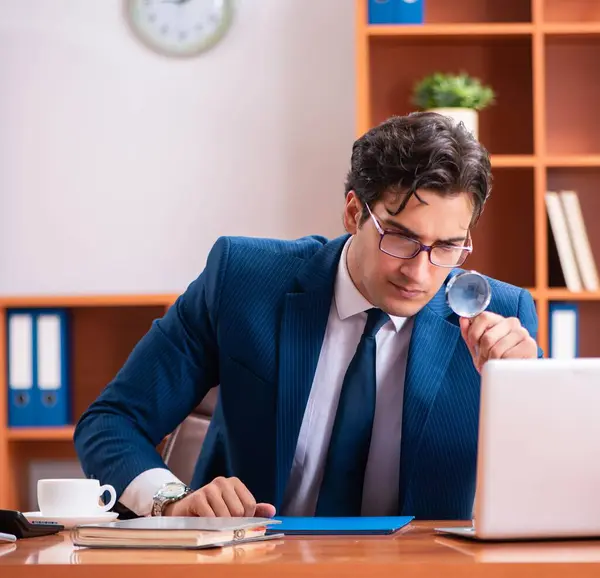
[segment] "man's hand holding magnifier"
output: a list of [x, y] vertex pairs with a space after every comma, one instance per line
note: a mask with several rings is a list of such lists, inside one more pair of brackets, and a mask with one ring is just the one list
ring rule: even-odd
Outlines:
[[491, 299], [491, 289], [486, 277], [474, 271], [465, 271], [452, 278], [447, 287], [446, 295], [449, 306], [461, 317], [459, 321], [462, 336], [466, 343], [471, 354], [476, 369], [481, 372], [483, 366], [488, 359], [526, 358], [536, 358], [538, 349], [535, 341], [523, 326], [518, 318], [514, 317], [506, 318], [499, 315], [485, 310]]
[[520, 320], [515, 317], [505, 318], [497, 314], [486, 311], [471, 319], [465, 318], [460, 319], [461, 334], [467, 345], [471, 354], [475, 366], [480, 373], [483, 366], [488, 359], [530, 358], [537, 358], [537, 345], [535, 341], [521, 324]]

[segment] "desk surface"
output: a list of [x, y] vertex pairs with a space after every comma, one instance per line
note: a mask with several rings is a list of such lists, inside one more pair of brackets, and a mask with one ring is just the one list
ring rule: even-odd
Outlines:
[[368, 576], [404, 578], [417, 577], [496, 577], [509, 575], [513, 578], [542, 576], [555, 578], [567, 576], [571, 578], [600, 576], [600, 540], [526, 543], [482, 544], [436, 535], [431, 528], [450, 523], [414, 522], [394, 536], [376, 537], [290, 537], [280, 540], [206, 551], [114, 550], [79, 549], [73, 547], [67, 532], [52, 536], [24, 540], [12, 545], [0, 546], [0, 575], [9, 577], [80, 578], [164, 578], [189, 576], [232, 577], [327, 576], [349, 578], [362, 578]]

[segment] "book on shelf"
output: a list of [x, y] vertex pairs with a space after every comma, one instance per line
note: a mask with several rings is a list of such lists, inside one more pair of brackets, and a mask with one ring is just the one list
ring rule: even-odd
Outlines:
[[[551, 239], [549, 235], [549, 240], [553, 240], [558, 258], [559, 265], [563, 275], [565, 284], [570, 291], [577, 292], [582, 291], [583, 287], [582, 281], [576, 263], [573, 247], [570, 240], [566, 219], [558, 192], [554, 191], [547, 191], [545, 195], [545, 201], [550, 228]], [[553, 247], [549, 247], [549, 254], [552, 258]], [[550, 284], [558, 284], [556, 281], [551, 279]], [[550, 266], [550, 273], [552, 274], [554, 268]]]
[[584, 220], [578, 195], [576, 191], [570, 190], [562, 190], [559, 195], [565, 215], [568, 230], [579, 272], [585, 290], [590, 291], [597, 291], [600, 287], [597, 269]]
[[578, 195], [575, 191], [567, 190], [547, 191], [545, 195], [545, 201], [550, 228], [549, 243], [549, 255], [550, 285], [555, 286], [563, 284], [571, 291], [578, 292], [585, 290], [590, 291], [597, 291], [600, 287], [597, 269], [583, 217]]
[[549, 358], [568, 359], [579, 357], [579, 312], [577, 303], [559, 302], [551, 302], [549, 305]]

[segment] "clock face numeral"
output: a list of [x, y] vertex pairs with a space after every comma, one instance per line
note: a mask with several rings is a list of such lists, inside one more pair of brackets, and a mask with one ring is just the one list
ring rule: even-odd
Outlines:
[[132, 29], [147, 45], [164, 54], [175, 56], [189, 56], [197, 54], [211, 47], [221, 39], [230, 25], [232, 14], [232, 0], [124, 0], [126, 4], [126, 12]]

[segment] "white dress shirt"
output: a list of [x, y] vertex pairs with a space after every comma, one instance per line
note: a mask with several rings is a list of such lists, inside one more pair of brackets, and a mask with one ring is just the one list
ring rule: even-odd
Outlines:
[[[325, 336], [301, 427], [288, 485], [279, 515], [310, 516], [314, 515], [331, 435], [344, 376], [361, 338], [367, 317], [366, 311], [373, 307], [362, 295], [351, 280], [347, 267], [346, 256], [352, 236], [345, 245], [339, 262], [334, 291]], [[374, 423], [363, 492], [362, 515], [379, 516], [397, 514], [399, 482], [400, 448], [405, 370], [412, 327], [412, 319], [390, 316], [390, 320], [377, 332], [376, 385], [376, 402]], [[152, 503], [152, 497], [158, 488], [168, 481], [180, 481], [168, 470], [155, 468], [138, 475], [124, 491], [119, 501], [138, 515], [149, 515]]]

